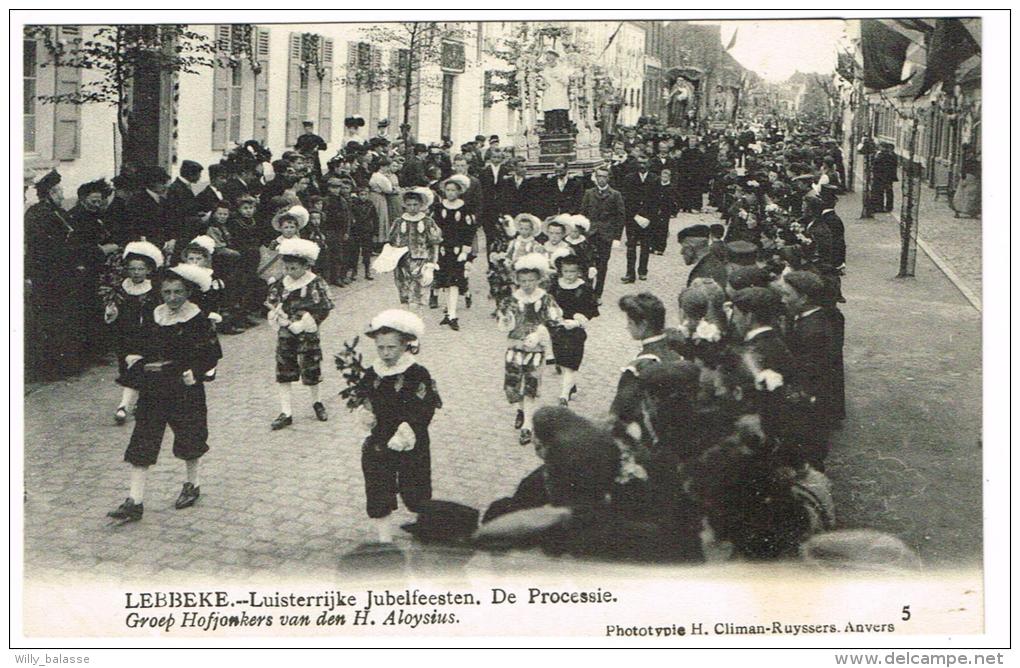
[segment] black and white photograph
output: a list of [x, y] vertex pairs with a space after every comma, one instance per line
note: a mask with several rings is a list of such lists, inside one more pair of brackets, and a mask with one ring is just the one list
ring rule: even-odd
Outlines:
[[[11, 471], [12, 649], [50, 648], [47, 662], [78, 661], [94, 647], [460, 647], [487, 637], [487, 646], [830, 648], [804, 666], [867, 660], [896, 664], [902, 647], [973, 648], [1008, 645], [1008, 577], [1009, 439], [1004, 427], [1005, 375], [1009, 194], [982, 195], [983, 171], [1006, 175], [1006, 64], [988, 65], [1007, 54], [1009, 14], [1001, 11], [781, 12], [170, 10], [18, 10], [11, 13]], [[985, 237], [983, 203], [1000, 222]], [[985, 369], [991, 329], [1000, 358]]]

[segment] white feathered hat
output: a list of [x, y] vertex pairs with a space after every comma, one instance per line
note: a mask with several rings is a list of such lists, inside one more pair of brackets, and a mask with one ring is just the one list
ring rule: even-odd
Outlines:
[[320, 251], [319, 246], [311, 240], [296, 238], [286, 239], [281, 241], [277, 249], [280, 255], [298, 257], [307, 260], [309, 264], [313, 264], [317, 261]]
[[588, 232], [590, 228], [590, 220], [585, 216], [578, 214], [567, 216], [566, 223], [574, 227], [578, 228], [586, 232]]
[[539, 233], [542, 229], [542, 222], [538, 217], [528, 213], [520, 213], [514, 219], [514, 227], [519, 230], [520, 222], [528, 222], [532, 225], [532, 229], [535, 234]]
[[424, 324], [420, 317], [408, 311], [401, 309], [390, 309], [379, 313], [372, 319], [366, 331], [367, 336], [372, 337], [383, 329], [390, 329], [402, 333], [419, 340], [423, 337], [425, 329]]
[[203, 249], [211, 257], [215, 250], [215, 242], [213, 238], [207, 235], [200, 235], [189, 242], [188, 246], [190, 247], [194, 246]]
[[561, 247], [556, 249], [549, 257], [549, 261], [554, 267], [558, 260], [564, 257], [569, 257], [574, 255], [572, 248]]
[[213, 271], [212, 269], [188, 264], [180, 264], [173, 267], [168, 270], [199, 288], [202, 292], [206, 292], [211, 288]]
[[155, 268], [161, 267], [164, 262], [164, 256], [158, 247], [151, 243], [146, 241], [134, 241], [127, 244], [124, 249], [123, 256], [125, 260], [131, 255], [135, 255], [150, 259], [155, 264]]
[[515, 272], [526, 270], [532, 270], [537, 271], [543, 275], [547, 274], [550, 270], [548, 257], [541, 253], [529, 253], [516, 261], [514, 265]]
[[462, 194], [470, 188], [470, 179], [467, 175], [461, 174], [454, 174], [447, 178], [443, 184], [444, 188], [447, 183], [452, 183], [457, 185], [460, 189]]
[[299, 230], [304, 228], [308, 224], [309, 218], [309, 213], [306, 208], [300, 205], [294, 205], [287, 209], [278, 212], [272, 217], [271, 225], [276, 231], [280, 231], [280, 222], [284, 217], [288, 217], [296, 221]]
[[428, 187], [419, 186], [419, 187], [412, 188], [406, 191], [403, 196], [405, 198], [412, 194], [416, 194], [422, 201], [424, 210], [427, 210], [431, 208], [434, 202], [434, 192]]
[[541, 230], [544, 234], [548, 235], [548, 229], [551, 224], [557, 224], [563, 227], [564, 236], [569, 230], [570, 224], [569, 220], [569, 215], [565, 214], [559, 214], [547, 218], [543, 221]]

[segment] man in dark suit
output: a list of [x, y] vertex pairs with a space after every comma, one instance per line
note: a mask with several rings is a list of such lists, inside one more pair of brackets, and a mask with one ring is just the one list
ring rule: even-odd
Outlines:
[[524, 160], [517, 160], [513, 165], [511, 176], [502, 180], [498, 188], [498, 197], [500, 204], [500, 214], [515, 216], [521, 213], [534, 213], [535, 209], [540, 209], [542, 196], [541, 189], [543, 184], [536, 178], [527, 178], [527, 166]]
[[621, 193], [609, 186], [610, 173], [608, 168], [602, 166], [595, 169], [594, 175], [596, 187], [585, 190], [581, 205], [581, 214], [590, 220], [588, 238], [592, 243], [594, 262], [597, 272], [593, 288], [600, 300], [604, 288], [613, 242], [620, 239], [626, 217], [626, 207]]
[[327, 145], [324, 139], [318, 135], [314, 133], [314, 122], [310, 120], [305, 120], [302, 125], [304, 133], [296, 139], [295, 149], [304, 156], [309, 161], [311, 168], [313, 177], [316, 181], [322, 177], [322, 173], [319, 152], [327, 149]]
[[780, 285], [787, 311], [791, 319], [786, 340], [794, 360], [793, 379], [799, 388], [814, 398], [803, 432], [804, 439], [819, 458], [824, 458], [828, 444], [826, 436], [845, 415], [844, 363], [843, 354], [843, 316], [836, 308], [822, 306], [827, 296], [827, 288], [820, 276], [808, 271], [794, 271], [786, 274]]
[[709, 278], [716, 281], [720, 287], [725, 288], [727, 280], [727, 267], [726, 262], [717, 252], [713, 252], [710, 243], [710, 228], [706, 225], [699, 224], [686, 227], [678, 232], [677, 238], [681, 246], [682, 257], [687, 265], [691, 266], [686, 285], [690, 286], [696, 278]]
[[199, 181], [203, 170], [202, 164], [189, 160], [184, 160], [181, 164], [179, 177], [173, 181], [167, 189], [166, 198], [166, 209], [169, 215], [175, 218], [175, 227], [182, 229], [189, 226], [187, 219], [195, 213], [196, 196], [192, 186]]
[[878, 151], [872, 160], [872, 198], [878, 211], [892, 212], [894, 202], [893, 182], [898, 181], [898, 160], [893, 150], [893, 145], [887, 142], [882, 142]]
[[139, 189], [130, 197], [125, 206], [124, 235], [128, 241], [144, 239], [160, 247], [166, 246], [164, 253], [169, 255], [181, 238], [180, 221], [173, 217], [168, 217], [165, 202], [165, 196], [170, 178], [164, 168], [154, 165], [140, 167], [134, 179]]
[[423, 144], [417, 142], [413, 147], [398, 175], [399, 184], [403, 188], [410, 188], [424, 186], [428, 186], [428, 181], [425, 171], [425, 157], [428, 152], [428, 148]]
[[500, 227], [499, 218], [502, 213], [500, 209], [499, 190], [500, 183], [509, 173], [508, 167], [504, 165], [505, 156], [502, 150], [498, 149], [489, 153], [489, 162], [480, 172], [478, 177], [481, 188], [480, 199], [480, 222], [485, 235], [487, 260], [492, 253], [500, 250], [504, 235]]
[[542, 213], [542, 217], [564, 213], [575, 214], [579, 212], [583, 193], [583, 186], [577, 179], [568, 177], [568, 163], [561, 160], [555, 163], [555, 173], [550, 176], [546, 185], [546, 191], [543, 198], [546, 204]]
[[189, 240], [194, 237], [204, 233], [206, 226], [202, 218], [223, 202], [229, 203], [223, 193], [223, 189], [230, 179], [229, 169], [224, 164], [213, 164], [208, 167], [209, 184], [196, 196], [191, 216], [186, 219], [182, 229], [183, 235]]
[[[627, 210], [627, 219], [625, 225], [627, 236], [627, 268], [625, 276], [620, 280], [624, 283], [631, 283], [635, 281], [635, 264], [637, 264], [637, 277], [641, 280], [647, 280], [648, 264], [651, 247], [651, 221], [657, 217], [659, 179], [656, 174], [651, 173], [649, 159], [641, 155], [637, 161], [637, 170], [625, 178], [624, 183], [623, 194]], [[640, 260], [637, 259], [640, 248]]]

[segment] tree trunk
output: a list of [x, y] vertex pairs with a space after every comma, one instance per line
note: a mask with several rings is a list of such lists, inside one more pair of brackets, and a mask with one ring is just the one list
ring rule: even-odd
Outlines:
[[417, 26], [416, 24], [411, 33], [407, 63], [407, 67], [405, 73], [403, 105], [403, 117], [402, 126], [404, 129], [404, 137], [405, 145], [409, 143], [411, 134], [409, 120], [412, 93], [411, 89], [413, 76], [414, 66], [415, 51], [417, 47]]

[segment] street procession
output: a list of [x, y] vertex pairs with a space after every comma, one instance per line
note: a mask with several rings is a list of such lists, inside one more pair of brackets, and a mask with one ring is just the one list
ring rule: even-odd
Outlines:
[[[842, 563], [861, 569], [908, 569], [981, 558], [981, 72], [980, 19], [817, 20], [817, 39], [788, 40], [790, 68], [754, 56], [783, 40], [784, 21], [570, 21], [345, 24], [37, 25], [25, 26], [24, 194], [25, 560], [28, 573], [298, 572], [356, 558], [381, 568], [396, 551], [458, 550], [462, 553], [653, 565], [727, 562]], [[124, 51], [127, 73], [105, 61], [113, 42]]]

